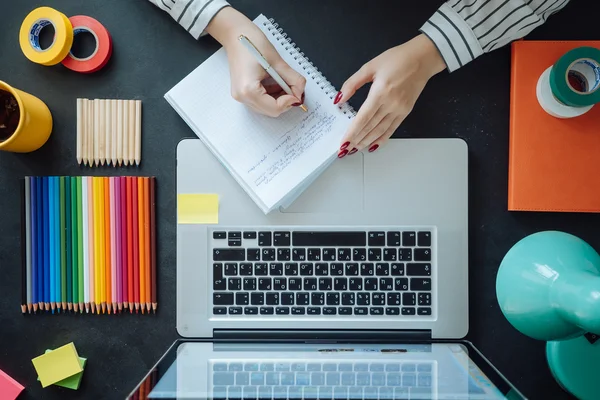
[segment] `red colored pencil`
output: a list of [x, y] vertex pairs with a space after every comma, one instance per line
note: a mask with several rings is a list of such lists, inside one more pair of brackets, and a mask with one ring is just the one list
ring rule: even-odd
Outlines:
[[122, 257], [122, 268], [121, 272], [122, 276], [120, 284], [122, 285], [122, 293], [123, 309], [128, 309], [128, 279], [127, 256], [128, 252], [127, 241], [127, 215], [126, 178], [119, 176], [118, 181], [121, 188], [119, 201], [121, 204], [120, 208], [121, 218], [121, 225], [119, 229], [121, 230], [121, 239], [122, 243], [121, 247], [122, 251], [120, 256]]
[[150, 202], [152, 201], [150, 197], [150, 178], [144, 178], [144, 196], [145, 200], [144, 205], [144, 210], [145, 218], [144, 216], [145, 225], [144, 229], [145, 241], [145, 274], [146, 278], [145, 285], [145, 296], [147, 309], [150, 313], [151, 301], [151, 255], [150, 230], [151, 226], [150, 219]]
[[130, 313], [133, 311], [134, 301], [133, 278], [133, 252], [132, 247], [133, 243], [132, 210], [132, 194], [131, 181], [132, 181], [130, 177], [126, 177], [127, 223], [127, 256], [128, 284], [128, 301], [129, 305]]
[[132, 240], [133, 262], [133, 281], [134, 303], [136, 312], [139, 312], [140, 293], [139, 258], [139, 248], [138, 221], [138, 214], [139, 210], [138, 203], [138, 179], [134, 177], [131, 182], [132, 186], [131, 190], [132, 194], [132, 228], [133, 234]]

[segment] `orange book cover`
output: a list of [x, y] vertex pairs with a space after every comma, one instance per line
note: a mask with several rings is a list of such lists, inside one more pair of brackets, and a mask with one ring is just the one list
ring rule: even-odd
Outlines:
[[573, 48], [584, 46], [600, 48], [600, 41], [517, 41], [512, 44], [512, 60], [510, 104], [510, 126], [508, 210], [515, 211], [580, 212], [600, 212], [600, 104], [596, 105], [587, 113], [582, 116], [570, 119], [558, 119], [547, 114], [538, 103], [536, 95], [536, 87], [538, 79], [544, 70], [555, 63], [560, 57]]

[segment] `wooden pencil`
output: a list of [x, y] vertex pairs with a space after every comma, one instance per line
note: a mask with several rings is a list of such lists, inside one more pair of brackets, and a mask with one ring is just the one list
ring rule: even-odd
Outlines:
[[100, 122], [101, 102], [97, 99], [93, 99], [93, 114], [94, 128], [93, 134], [94, 142], [94, 166], [100, 165], [100, 161], [101, 153], [103, 150], [103, 146], [100, 132], [101, 128]]
[[135, 119], [136, 115], [135, 110], [135, 101], [128, 101], [129, 108], [129, 126], [127, 136], [128, 134], [128, 157], [127, 155], [129, 165], [133, 165], [135, 157]]
[[144, 229], [145, 243], [144, 247], [145, 251], [145, 277], [146, 277], [144, 290], [145, 290], [146, 307], [149, 313], [151, 309], [151, 262], [150, 225], [150, 204], [151, 200], [150, 195], [150, 179], [146, 177], [143, 178], [144, 188], [144, 208], [143, 206], [144, 214]]
[[26, 191], [26, 179], [22, 179], [21, 182], [21, 253], [21, 310], [23, 314], [27, 313], [27, 260], [26, 237], [26, 207], [27, 209], [26, 201], [27, 194]]
[[108, 166], [110, 163], [110, 159], [112, 135], [111, 133], [112, 123], [112, 111], [111, 100], [102, 100], [105, 106], [105, 127], [104, 131], [105, 143], [105, 147], [103, 157], [102, 157]]
[[144, 232], [145, 228], [144, 199], [145, 195], [144, 186], [144, 179], [138, 176], [137, 180], [138, 198], [137, 206], [138, 224], [138, 233], [139, 253], [138, 257], [139, 265], [139, 297], [140, 307], [143, 315], [145, 313], [146, 303], [145, 291], [146, 283], [146, 265], [145, 260], [146, 256], [145, 247], [145, 234]]
[[137, 180], [134, 176], [131, 181], [132, 185], [132, 229], [133, 231], [132, 236], [133, 266], [133, 275], [134, 305], [137, 313], [139, 310], [140, 296], [139, 288], [140, 288], [139, 265], [139, 241], [138, 228], [139, 230], [138, 221], [138, 195]]
[[65, 184], [64, 177], [58, 177], [59, 185], [59, 205], [60, 231], [59, 240], [60, 246], [57, 248], [60, 253], [60, 280], [59, 289], [60, 297], [57, 306], [60, 313], [61, 306], [65, 311], [67, 307], [66, 300], [67, 299], [66, 292], [67, 283], [66, 274], [66, 257], [65, 216]]
[[108, 177], [103, 177], [104, 189], [104, 216], [105, 238], [105, 262], [104, 266], [105, 270], [105, 284], [104, 282], [106, 306], [109, 315], [111, 311], [112, 291], [111, 281], [112, 283], [112, 275], [111, 256], [112, 250], [111, 246], [112, 242], [111, 234], [110, 197], [110, 182]]
[[122, 130], [123, 128], [122, 135], [122, 161], [125, 166], [129, 165], [128, 159], [129, 155], [129, 119], [130, 121], [129, 112], [129, 101], [123, 101], [123, 125]]
[[157, 293], [156, 248], [156, 212], [155, 208], [156, 188], [156, 180], [153, 176], [150, 180], [150, 236], [151, 258], [150, 256], [151, 264], [151, 299], [153, 312], [156, 313], [157, 307]]
[[133, 247], [133, 232], [132, 197], [132, 181], [131, 177], [126, 177], [127, 185], [127, 243], [128, 251], [127, 249], [128, 257], [128, 300], [130, 313], [133, 312], [134, 304], [134, 277], [133, 272], [134, 268], [133, 255], [134, 254]]
[[76, 99], [76, 114], [77, 112], [76, 121], [77, 136], [76, 141], [76, 158], [79, 165], [81, 164], [83, 155], [83, 99]]
[[111, 149], [110, 156], [112, 164], [115, 168], [117, 165], [117, 146], [118, 120], [118, 109], [117, 104], [119, 103], [114, 98], [111, 102], [111, 112], [112, 116], [111, 125], [112, 123], [111, 130]]
[[124, 121], [124, 100], [119, 99], [117, 103], [117, 136], [116, 140], [117, 162], [118, 166], [121, 166], [123, 161], [123, 135], [124, 131], [123, 127]]
[[73, 283], [72, 262], [72, 233], [71, 224], [72, 226], [71, 218], [72, 214], [71, 209], [71, 192], [70, 177], [63, 177], [64, 179], [65, 214], [65, 252], [66, 274], [66, 285], [65, 289], [66, 293], [66, 307], [69, 311], [73, 310], [73, 288], [72, 281]]
[[141, 147], [142, 117], [142, 104], [141, 100], [135, 100], [135, 112], [136, 116], [135, 121], [135, 161], [137, 166], [139, 166], [141, 159]]

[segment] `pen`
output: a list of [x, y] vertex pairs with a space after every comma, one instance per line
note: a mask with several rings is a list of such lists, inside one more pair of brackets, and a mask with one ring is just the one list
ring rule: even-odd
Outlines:
[[[240, 35], [239, 38], [240, 42], [244, 45], [266, 71], [282, 88], [285, 92], [289, 95], [295, 96], [291, 89], [274, 68], [273, 69], [266, 59], [248, 38], [244, 35]], [[301, 107], [303, 111], [307, 112], [308, 110], [306, 106], [303, 104], [299, 107]]]

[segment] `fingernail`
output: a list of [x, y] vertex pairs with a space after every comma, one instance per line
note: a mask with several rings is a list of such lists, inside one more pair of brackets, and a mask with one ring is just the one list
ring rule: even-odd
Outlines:
[[334, 100], [334, 105], [338, 104], [342, 97], [343, 97], [343, 93], [341, 92], [342, 91], [338, 92]]
[[371, 146], [368, 151], [371, 152], [373, 152], [378, 149], [379, 145], [378, 144], [374, 144], [376, 145]]
[[348, 154], [349, 155], [356, 153], [358, 151], [357, 148], [353, 148]]
[[345, 142], [340, 148], [340, 151], [344, 150], [349, 146], [350, 142], [349, 141]]
[[297, 102], [292, 104], [293, 107], [297, 107], [301, 106], [301, 103]]
[[338, 153], [338, 158], [342, 158], [348, 154], [348, 150], [344, 150]]

